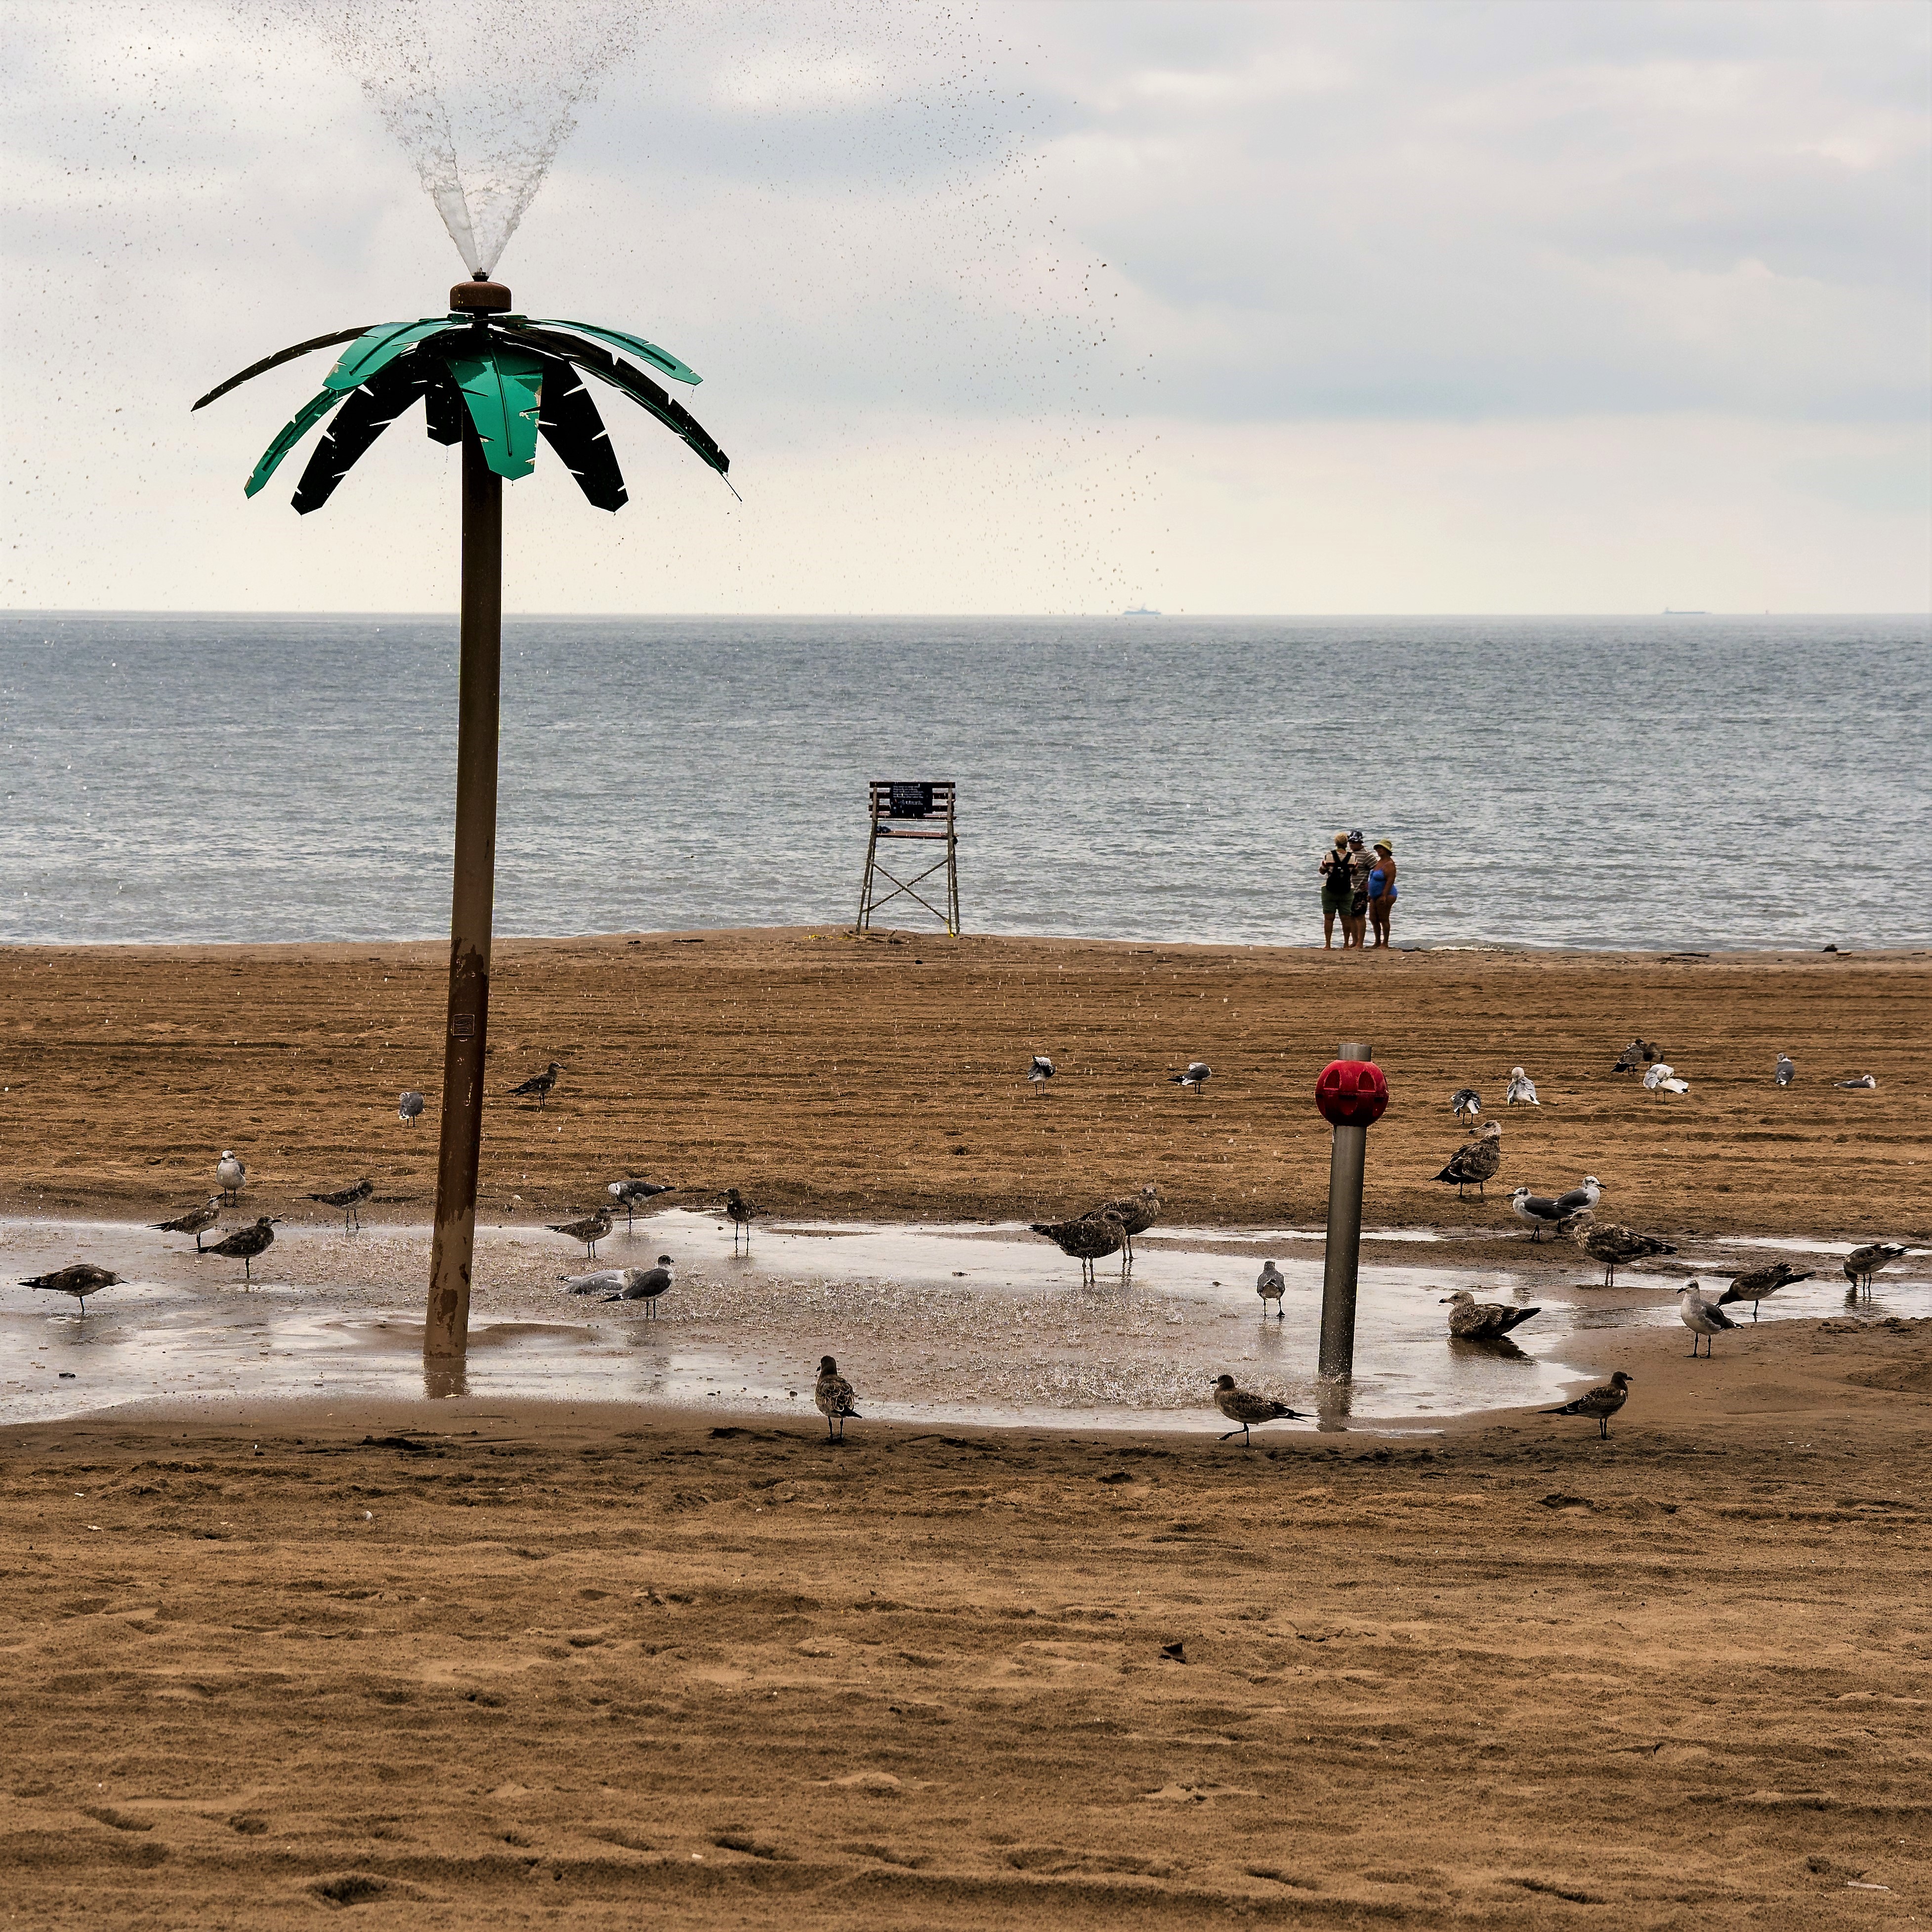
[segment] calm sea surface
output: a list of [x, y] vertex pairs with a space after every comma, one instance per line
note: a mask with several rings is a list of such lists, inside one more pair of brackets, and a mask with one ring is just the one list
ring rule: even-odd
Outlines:
[[[858, 894], [868, 778], [952, 777], [959, 783], [962, 916], [968, 930], [1318, 944], [1317, 858], [1336, 829], [1390, 838], [1402, 865], [1398, 942], [1670, 948], [1927, 944], [1932, 902], [1917, 885], [1932, 838], [1932, 658], [1924, 619], [1625, 620], [514, 620], [506, 624], [497, 930], [526, 935], [850, 921]], [[431, 936], [446, 931], [455, 726], [455, 624], [424, 618], [24, 615], [0, 618], [0, 939], [29, 942], [230, 941]]]

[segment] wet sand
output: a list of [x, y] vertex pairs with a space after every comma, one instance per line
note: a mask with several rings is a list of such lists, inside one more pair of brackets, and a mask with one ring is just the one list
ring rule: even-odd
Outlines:
[[[1372, 1041], [1395, 1098], [1372, 1139], [1364, 1211], [1372, 1226], [1424, 1226], [1482, 1237], [1472, 1263], [1514, 1256], [1523, 1237], [1506, 1203], [1514, 1185], [1560, 1189], [1594, 1172], [1607, 1189], [1603, 1213], [1671, 1234], [1789, 1233], [1853, 1239], [1932, 1238], [1932, 977], [1922, 955], [1633, 956], [1321, 951], [932, 936], [854, 940], [826, 929], [500, 943], [494, 984], [482, 1209], [493, 1218], [555, 1218], [592, 1203], [620, 1173], [674, 1179], [686, 1203], [735, 1184], [785, 1215], [890, 1218], [1056, 1218], [1151, 1178], [1166, 1190], [1169, 1221], [1221, 1226], [1321, 1224], [1328, 1151], [1311, 1083], [1344, 1036]], [[0, 953], [0, 1212], [155, 1217], [205, 1197], [220, 1148], [243, 1154], [256, 1210], [327, 1219], [304, 1196], [366, 1173], [376, 1185], [369, 1218], [421, 1222], [433, 1198], [446, 949], [436, 945], [11, 950]], [[1461, 1139], [1447, 1096], [1473, 1082], [1505, 1124], [1504, 1167], [1484, 1203], [1429, 1181]], [[1660, 1098], [1609, 1068], [1636, 1032], [1660, 1043], [1692, 1091]], [[507, 1099], [507, 1089], [554, 1058], [567, 1070], [548, 1107]], [[1540, 1109], [1500, 1107], [1509, 1067], [1522, 1062], [1540, 1085]], [[1034, 1050], [1052, 1053], [1062, 1071], [1043, 1095], [1030, 1095], [1022, 1077]], [[1216, 1069], [1198, 1101], [1165, 1080], [1194, 1056]], [[394, 1114], [405, 1086], [427, 1089], [432, 1111], [412, 1129]], [[1796, 1055], [1799, 1082], [1781, 1092], [1771, 1082], [1777, 1052]], [[1876, 1092], [1841, 1092], [1831, 1082], [1870, 1071]]]
[[738, 1925], [1196, 1927], [1206, 1923], [1798, 1927], [1906, 1924], [1932, 1906], [1928, 1785], [1932, 1322], [1836, 1318], [1768, 1325], [1691, 1363], [1678, 1331], [1618, 1336], [1635, 1390], [1606, 1443], [1588, 1423], [1524, 1415], [1474, 1419], [1424, 1447], [1259, 1435], [1254, 1453], [1193, 1438], [856, 1424], [841, 1451], [817, 1427], [487, 1402], [320, 1403], [212, 1420], [113, 1417], [0, 1430], [0, 1673], [10, 1723], [0, 1872], [22, 1924], [281, 1926], [346, 1905], [370, 1927]]

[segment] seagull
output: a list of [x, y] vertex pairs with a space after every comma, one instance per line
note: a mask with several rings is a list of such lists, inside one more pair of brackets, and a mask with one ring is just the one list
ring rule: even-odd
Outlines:
[[1603, 1191], [1601, 1185], [1594, 1175], [1586, 1175], [1578, 1187], [1568, 1191], [1556, 1197], [1556, 1205], [1567, 1216], [1594, 1209], [1600, 1198]]
[[1561, 1207], [1556, 1197], [1536, 1195], [1526, 1185], [1515, 1189], [1510, 1200], [1511, 1209], [1518, 1217], [1532, 1224], [1532, 1241], [1539, 1241], [1541, 1227], [1546, 1225], [1558, 1225], [1569, 1218], [1570, 1211]]
[[1761, 1300], [1789, 1285], [1813, 1278], [1813, 1271], [1797, 1271], [1781, 1260], [1738, 1275], [1718, 1298], [1719, 1306], [1750, 1301], [1753, 1306], [1754, 1324], [1757, 1320]]
[[1676, 1093], [1688, 1092], [1689, 1083], [1674, 1075], [1674, 1068], [1668, 1063], [1660, 1060], [1648, 1068], [1643, 1077], [1642, 1085], [1646, 1089], [1654, 1092], [1660, 1091]]
[[846, 1378], [838, 1372], [836, 1359], [828, 1355], [822, 1357], [814, 1393], [814, 1405], [827, 1420], [828, 1440], [833, 1440], [833, 1422], [837, 1423], [836, 1440], [843, 1442], [845, 1419], [863, 1419], [854, 1407], [855, 1392]]
[[221, 1200], [219, 1194], [211, 1195], [205, 1204], [188, 1210], [177, 1217], [154, 1225], [158, 1230], [195, 1236], [198, 1250], [200, 1246], [200, 1236], [218, 1220]]
[[1780, 1089], [1792, 1084], [1796, 1071], [1796, 1064], [1786, 1053], [1780, 1052], [1778, 1056], [1774, 1077], [1775, 1085]]
[[1856, 1287], [1862, 1286], [1869, 1294], [1873, 1276], [1893, 1261], [1904, 1256], [1908, 1250], [1902, 1245], [1880, 1242], [1865, 1245], [1854, 1249], [1845, 1259], [1843, 1272]]
[[1053, 1241], [1066, 1254], [1082, 1262], [1083, 1284], [1093, 1283], [1096, 1260], [1120, 1251], [1125, 1243], [1125, 1232], [1118, 1217], [1105, 1209], [1097, 1212], [1058, 1224], [1031, 1224], [1031, 1230]]
[[1539, 1411], [1548, 1415], [1581, 1415], [1600, 1420], [1600, 1439], [1607, 1438], [1607, 1420], [1625, 1404], [1630, 1377], [1624, 1371], [1614, 1372], [1607, 1383], [1593, 1388], [1564, 1405]]
[[247, 1175], [244, 1164], [230, 1150], [224, 1150], [217, 1164], [217, 1176], [224, 1200], [231, 1203], [246, 1184]]
[[633, 1229], [635, 1210], [662, 1192], [676, 1191], [675, 1184], [662, 1184], [634, 1179], [617, 1181], [609, 1184], [607, 1191], [612, 1197], [623, 1206], [627, 1216], [627, 1233]]
[[1700, 1284], [1694, 1280], [1679, 1289], [1681, 1319], [1694, 1333], [1693, 1357], [1697, 1354], [1697, 1337], [1706, 1337], [1705, 1353], [1708, 1357], [1710, 1350], [1710, 1339], [1717, 1333], [1735, 1329], [1737, 1324], [1715, 1304], [1708, 1304], [1703, 1300]]
[[1519, 1065], [1512, 1068], [1510, 1078], [1505, 1090], [1505, 1105], [1522, 1104], [1540, 1106], [1535, 1085], [1527, 1076], [1523, 1068]]
[[605, 1301], [644, 1301], [646, 1315], [656, 1319], [657, 1299], [674, 1286], [674, 1265], [671, 1257], [666, 1254], [658, 1257], [657, 1265], [650, 1269], [628, 1268], [617, 1272], [622, 1278], [616, 1290], [603, 1296]]
[[738, 1233], [742, 1229], [747, 1253], [748, 1250], [752, 1221], [766, 1211], [746, 1199], [736, 1187], [727, 1189], [723, 1202], [724, 1211], [734, 1225], [734, 1252], [736, 1251]]
[[1660, 1050], [1656, 1045], [1636, 1037], [1621, 1053], [1613, 1067], [1613, 1072], [1622, 1073], [1635, 1071], [1639, 1065], [1654, 1061], [1660, 1057]]
[[1439, 1182], [1458, 1185], [1460, 1199], [1468, 1184], [1478, 1184], [1480, 1191], [1486, 1191], [1486, 1180], [1494, 1176], [1499, 1167], [1502, 1157], [1500, 1123], [1492, 1120], [1485, 1124], [1479, 1136], [1457, 1149], [1443, 1169], [1433, 1179]]
[[350, 1186], [332, 1191], [310, 1194], [308, 1197], [311, 1200], [343, 1210], [345, 1218], [345, 1233], [351, 1231], [352, 1221], [354, 1231], [359, 1231], [359, 1205], [373, 1194], [373, 1182], [365, 1176]]
[[197, 1253], [244, 1260], [244, 1284], [252, 1281], [252, 1260], [266, 1251], [275, 1239], [272, 1218], [263, 1215], [251, 1226], [231, 1231], [221, 1240], [204, 1248], [198, 1245]]
[[1616, 1269], [1645, 1259], [1677, 1253], [1676, 1248], [1658, 1238], [1616, 1223], [1596, 1224], [1587, 1209], [1575, 1215], [1566, 1231], [1588, 1256], [1605, 1266], [1605, 1287], [1613, 1287]]
[[1456, 1090], [1450, 1097], [1452, 1114], [1459, 1123], [1466, 1125], [1474, 1122], [1482, 1113], [1482, 1100], [1476, 1089], [1466, 1086]]
[[1540, 1312], [1540, 1306], [1516, 1308], [1498, 1303], [1477, 1303], [1469, 1290], [1458, 1290], [1440, 1304], [1452, 1307], [1448, 1324], [1452, 1337], [1474, 1341], [1497, 1340]]
[[424, 1109], [425, 1101], [424, 1093], [418, 1090], [406, 1090], [400, 1095], [398, 1107], [398, 1118], [405, 1124], [413, 1125]]
[[602, 1206], [590, 1215], [565, 1224], [547, 1224], [550, 1230], [586, 1243], [587, 1257], [594, 1258], [596, 1243], [609, 1234], [614, 1221], [610, 1209]]
[[20, 1285], [69, 1294], [78, 1299], [81, 1315], [84, 1319], [86, 1297], [89, 1294], [120, 1283], [122, 1277], [92, 1264], [76, 1263], [42, 1275], [22, 1280]]
[[1275, 1260], [1266, 1260], [1257, 1281], [1257, 1292], [1262, 1300], [1264, 1318], [1268, 1314], [1269, 1301], [1274, 1302], [1275, 1315], [1278, 1320], [1282, 1318], [1282, 1301], [1286, 1283]]
[[562, 1069], [560, 1063], [552, 1061], [542, 1073], [534, 1075], [509, 1090], [512, 1098], [535, 1095], [538, 1098], [540, 1110], [545, 1109], [548, 1095], [554, 1090]]
[[1211, 1076], [1211, 1068], [1204, 1062], [1196, 1060], [1190, 1062], [1184, 1072], [1169, 1077], [1170, 1083], [1192, 1088], [1197, 1098], [1204, 1082]]
[[1046, 1055], [1036, 1053], [1032, 1056], [1027, 1077], [1028, 1083], [1043, 1092], [1045, 1083], [1054, 1077], [1055, 1069], [1052, 1059]]
[[1857, 1077], [1835, 1082], [1834, 1085], [1840, 1089], [1876, 1090], [1878, 1084], [1874, 1076], [1868, 1073]]
[[[1307, 1417], [1276, 1399], [1238, 1388], [1231, 1375], [1222, 1374], [1215, 1380], [1214, 1402], [1223, 1416], [1238, 1426], [1245, 1447], [1251, 1447], [1250, 1428], [1277, 1419], [1304, 1420]], [[1223, 1442], [1229, 1439], [1236, 1431], [1231, 1429], [1217, 1438]]]
[[1089, 1212], [1090, 1215], [1109, 1215], [1120, 1222], [1124, 1236], [1124, 1272], [1131, 1269], [1134, 1258], [1133, 1241], [1136, 1236], [1147, 1230], [1158, 1218], [1162, 1207], [1156, 1186], [1150, 1182], [1134, 1194], [1106, 1203]]

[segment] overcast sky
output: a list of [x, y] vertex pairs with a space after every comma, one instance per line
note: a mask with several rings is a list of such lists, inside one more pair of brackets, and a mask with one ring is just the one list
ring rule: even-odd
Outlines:
[[[543, 611], [1107, 611], [1132, 602], [1195, 612], [1920, 611], [1929, 604], [1932, 10], [1916, 4], [1609, 4], [1051, 0], [968, 6], [764, 0], [660, 10], [634, 54], [608, 73], [500, 264], [523, 308], [638, 329], [702, 371], [691, 406], [730, 454], [742, 501], [621, 399], [604, 406], [632, 493], [616, 518], [585, 506], [550, 457], [508, 493], [508, 603]], [[342, 1], [8, 0], [4, 8], [5, 602], [10, 607], [444, 609], [454, 599], [454, 469], [411, 419], [392, 428], [321, 512], [293, 514], [294, 464], [252, 502], [240, 487], [260, 449], [320, 383], [326, 356], [293, 364], [190, 416], [194, 396], [268, 350], [334, 327], [438, 312], [463, 264], [375, 107], [314, 29]]]

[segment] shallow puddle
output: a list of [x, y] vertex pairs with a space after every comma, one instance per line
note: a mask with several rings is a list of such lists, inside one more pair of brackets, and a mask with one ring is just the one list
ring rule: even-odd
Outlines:
[[[950, 1423], [1220, 1430], [1207, 1391], [1218, 1372], [1288, 1401], [1310, 1420], [1270, 1427], [1424, 1430], [1455, 1414], [1558, 1401], [1566, 1389], [1618, 1366], [1616, 1330], [1676, 1321], [1676, 1277], [1630, 1274], [1604, 1291], [1574, 1249], [1527, 1242], [1509, 1269], [1378, 1266], [1370, 1244], [1361, 1270], [1354, 1381], [1345, 1394], [1322, 1388], [1315, 1376], [1322, 1266], [1319, 1233], [1166, 1228], [1142, 1237], [1130, 1279], [1103, 1260], [1095, 1286], [1081, 1286], [1078, 1266], [1021, 1225], [760, 1223], [748, 1255], [734, 1253], [728, 1223], [674, 1209], [606, 1238], [593, 1264], [565, 1238], [525, 1226], [482, 1230], [464, 1392], [472, 1396], [629, 1402], [738, 1414], [809, 1414], [812, 1380], [821, 1354], [838, 1357], [868, 1417]], [[195, 1255], [193, 1242], [122, 1223], [0, 1222], [0, 1417], [45, 1420], [124, 1404], [424, 1393], [420, 1309], [429, 1247], [427, 1229], [284, 1227], [247, 1288], [236, 1263]], [[597, 1267], [650, 1263], [662, 1252], [676, 1257], [678, 1281], [653, 1319], [642, 1306], [571, 1296], [564, 1278]], [[1542, 1312], [1502, 1344], [1452, 1342], [1442, 1298], [1457, 1287]], [[1851, 1304], [1830, 1244], [1786, 1242], [1795, 1259], [1816, 1259], [1820, 1275], [1763, 1304], [1763, 1321], [1845, 1312]], [[13, 1284], [77, 1260], [93, 1261], [127, 1278], [77, 1313], [71, 1301]], [[1932, 1281], [1886, 1275], [1860, 1312], [1932, 1314]], [[1712, 1294], [1764, 1244], [1743, 1239], [1686, 1254]], [[1253, 1284], [1260, 1257], [1272, 1254], [1287, 1281], [1282, 1319], [1263, 1315]]]

